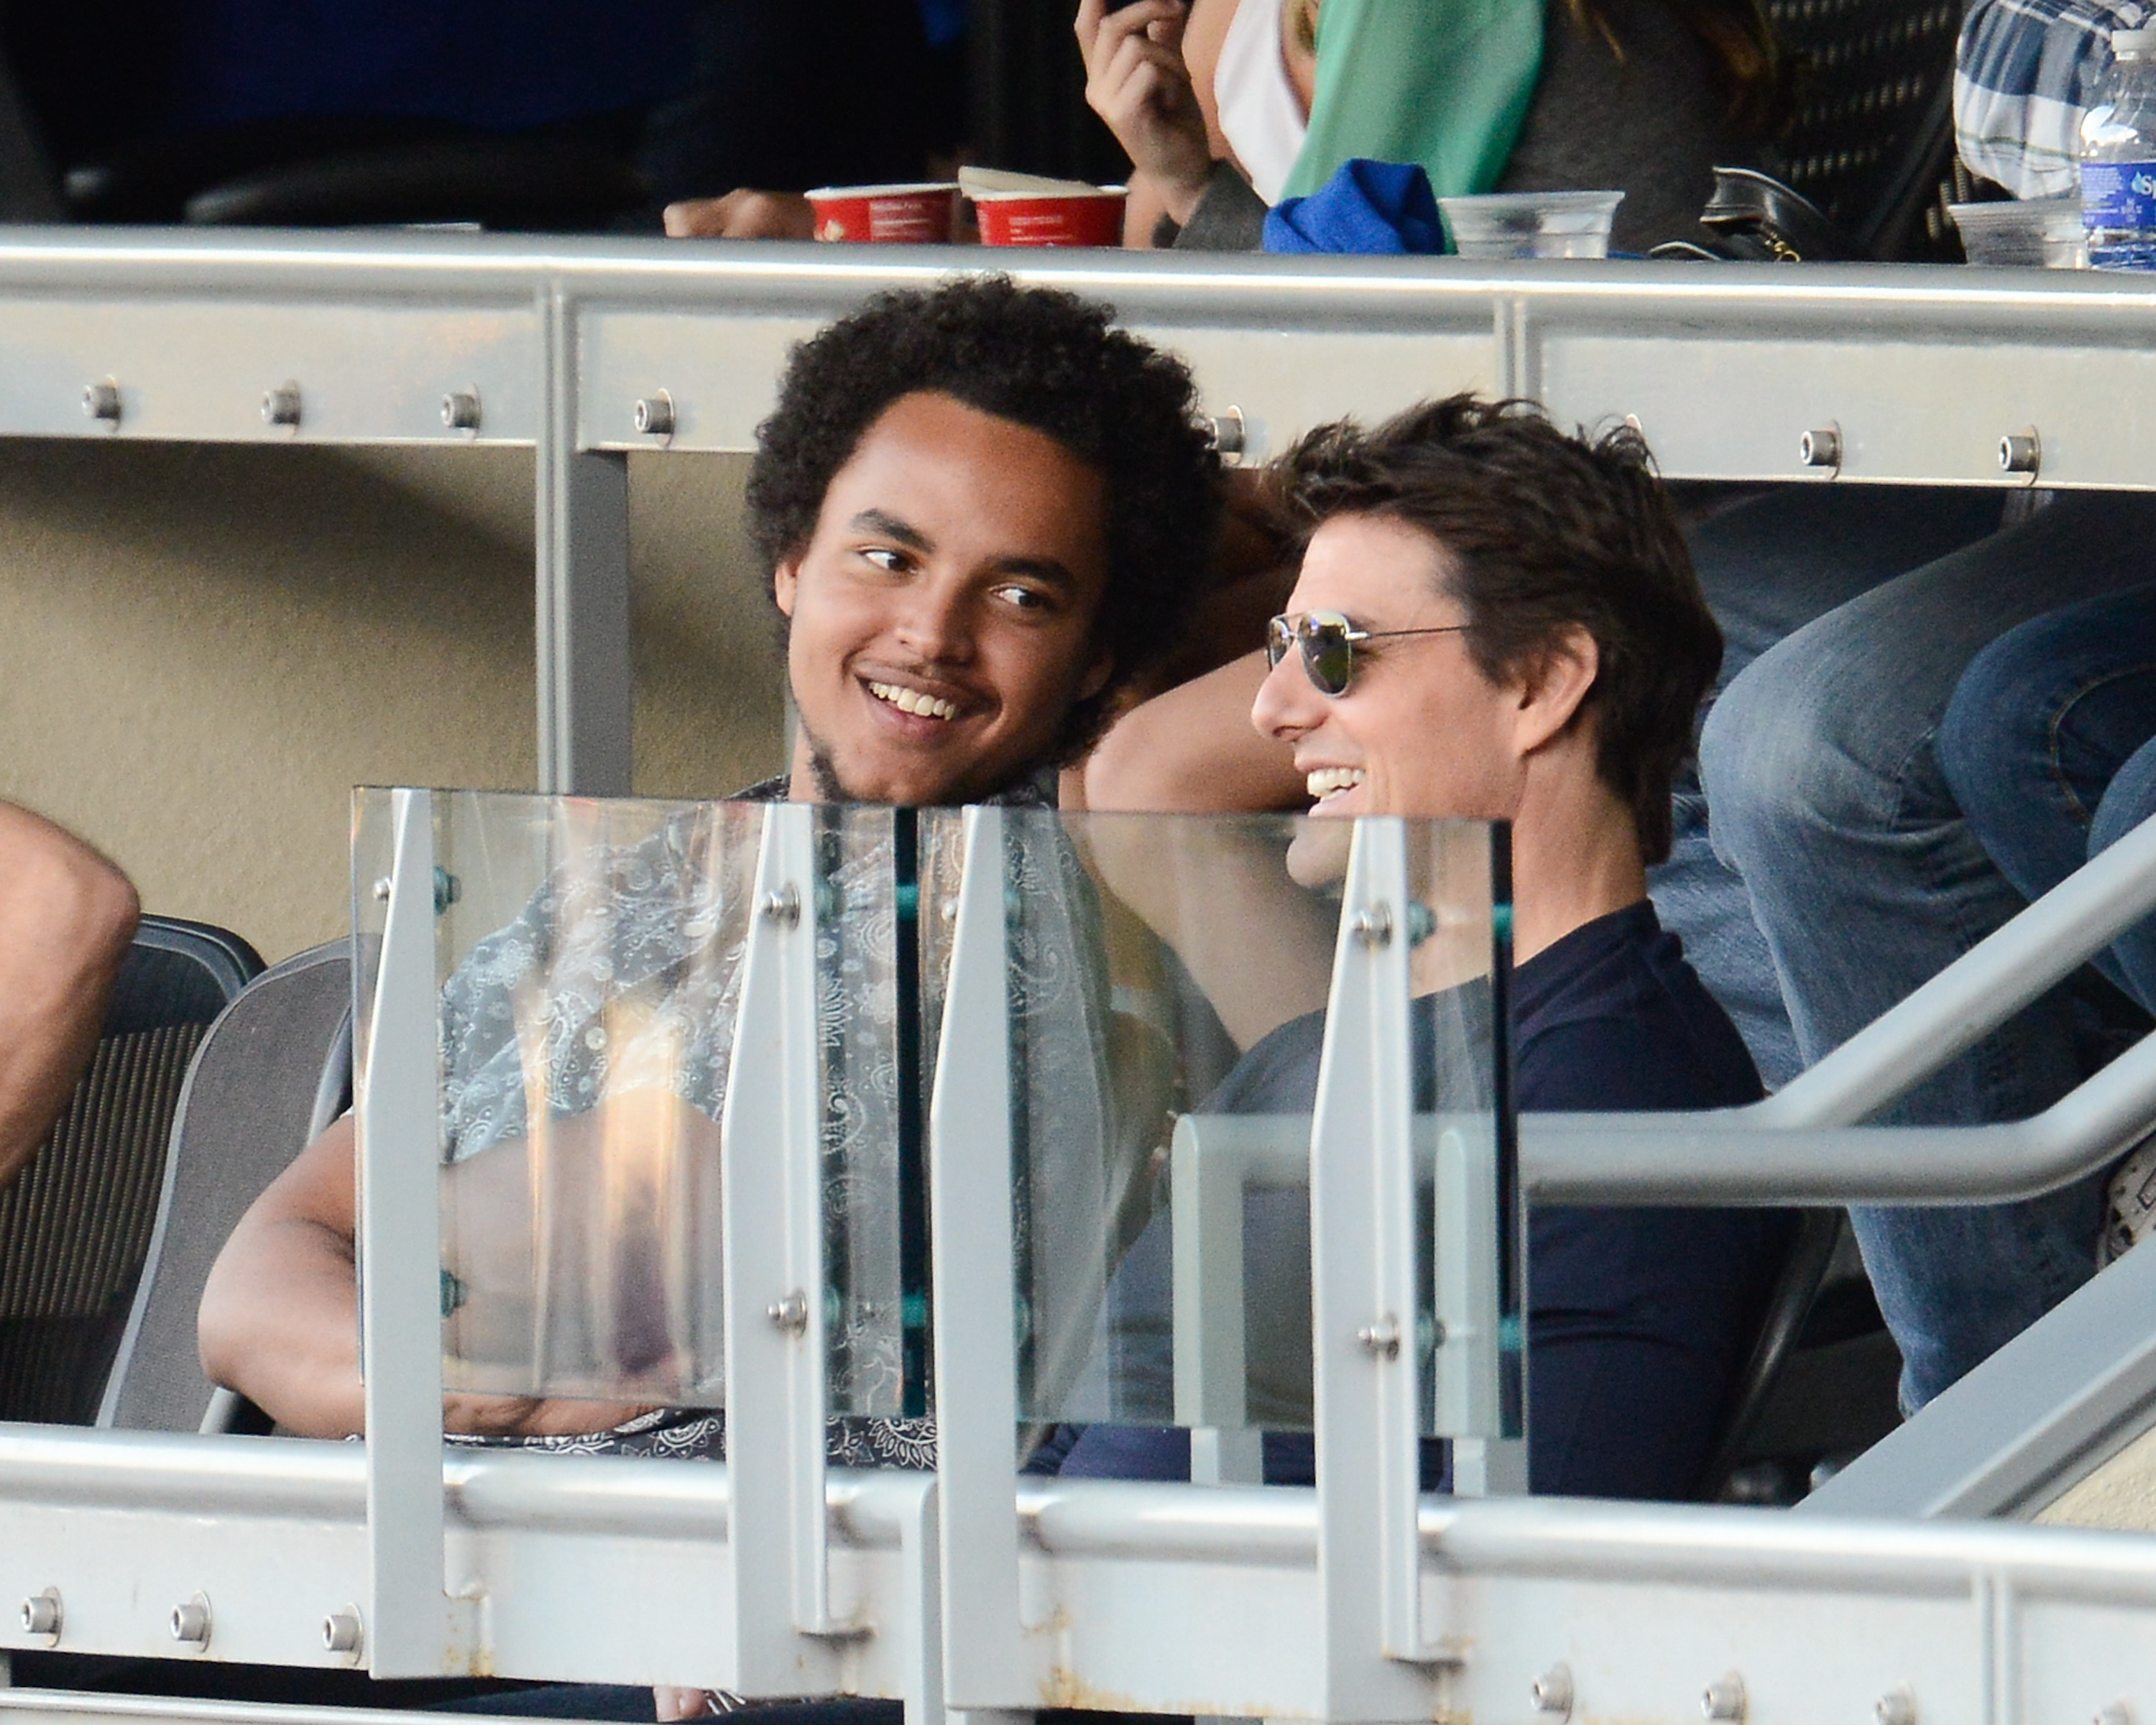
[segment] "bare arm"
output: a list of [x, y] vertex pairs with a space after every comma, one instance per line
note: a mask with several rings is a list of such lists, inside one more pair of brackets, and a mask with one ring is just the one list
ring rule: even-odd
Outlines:
[[1258, 734], [1250, 724], [1250, 708], [1266, 673], [1264, 655], [1255, 652], [1136, 706], [1113, 726], [1083, 766], [1085, 806], [1096, 811], [1229, 813], [1302, 809], [1308, 800], [1287, 745]]
[[[198, 1325], [204, 1372], [255, 1402], [285, 1429], [301, 1435], [344, 1436], [364, 1430], [355, 1248], [357, 1153], [354, 1120], [347, 1115], [308, 1147], [260, 1195], [228, 1240], [205, 1286]], [[482, 1353], [501, 1351], [500, 1338], [513, 1329], [527, 1337], [531, 1269], [532, 1160], [526, 1141], [508, 1141], [455, 1165], [444, 1175], [444, 1260], [468, 1289], [453, 1335]], [[642, 1095], [555, 1125], [551, 1145], [562, 1219], [555, 1250], [588, 1251], [602, 1183], [621, 1188], [624, 1172], [651, 1179], [681, 1157], [715, 1171], [718, 1131], [707, 1117], [666, 1096]], [[445, 1430], [502, 1434], [585, 1433], [605, 1430], [651, 1404], [454, 1394], [444, 1397]], [[716, 1203], [715, 1176], [701, 1194], [706, 1205]]]
[[110, 992], [136, 928], [139, 908], [134, 890], [119, 870], [56, 826], [16, 806], [0, 803], [0, 1189], [45, 1139], [95, 1049]]
[[331, 1126], [277, 1177], [249, 1209], [223, 1248], [205, 1285], [198, 1321], [203, 1369], [212, 1379], [245, 1394], [289, 1430], [307, 1436], [344, 1436], [363, 1430], [364, 1403], [359, 1370], [358, 1311], [354, 1254], [356, 1158], [354, 1122], [349, 1115]]

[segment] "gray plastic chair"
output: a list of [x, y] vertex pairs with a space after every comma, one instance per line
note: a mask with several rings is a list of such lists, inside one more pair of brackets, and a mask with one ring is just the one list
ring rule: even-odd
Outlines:
[[0, 1199], [0, 1419], [83, 1425], [91, 1419], [150, 1242], [170, 1129], [190, 1061], [210, 1024], [262, 967], [253, 948], [229, 932], [175, 919], [145, 917], [116, 980], [97, 1050], [52, 1134]]
[[226, 1009], [203, 1039], [179, 1100], [147, 1260], [95, 1422], [100, 1426], [166, 1431], [236, 1429], [244, 1405], [210, 1383], [199, 1364], [196, 1327], [201, 1291], [218, 1252], [255, 1196], [348, 1104], [351, 1034], [350, 943], [341, 940], [303, 952], [260, 974]]

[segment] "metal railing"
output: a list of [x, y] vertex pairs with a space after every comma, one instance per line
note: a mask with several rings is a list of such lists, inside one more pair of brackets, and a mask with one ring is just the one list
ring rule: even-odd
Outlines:
[[[1353, 1719], [1641, 1717], [1743, 1717], [2076, 1721], [2156, 1699], [2156, 1544], [2097, 1533], [1540, 1502], [1382, 1502], [1352, 1489], [1358, 1469], [1399, 1479], [1399, 1441], [1364, 1384], [1320, 1389], [1321, 1489], [1018, 1482], [1009, 1477], [1009, 1327], [993, 1203], [947, 1184], [937, 1217], [944, 1463], [936, 1474], [788, 1474], [774, 1448], [706, 1467], [603, 1458], [445, 1455], [437, 1439], [432, 1230], [386, 1225], [434, 1214], [429, 1167], [370, 1161], [370, 1443], [359, 1445], [0, 1428], [0, 1601], [49, 1598], [50, 1612], [0, 1613], [0, 1646], [277, 1663], [902, 1696], [911, 1724], [1054, 1704]], [[66, 234], [0, 245], [0, 435], [528, 444], [536, 448], [542, 784], [596, 794], [628, 788], [626, 453], [747, 449], [788, 344], [871, 291], [946, 273], [953, 254], [371, 237], [292, 239]], [[1016, 263], [1014, 273], [1113, 299], [1127, 321], [1188, 356], [1214, 409], [1239, 408], [1256, 456], [1300, 425], [1464, 388], [1537, 396], [1568, 420], [1636, 417], [1674, 476], [2147, 487], [2156, 479], [2156, 428], [2123, 408], [2156, 377], [2156, 290], [2128, 280], [1970, 271], [1132, 259], [1111, 254]], [[1864, 1131], [1855, 1124], [2107, 939], [2156, 896], [2156, 842], [2127, 841], [1774, 1101], [1735, 1117], [1530, 1122], [1522, 1156], [1538, 1195], [1619, 1201], [1969, 1198], [2041, 1189], [2098, 1161], [2150, 1106], [2156, 1065], [2144, 1047], [2036, 1122], [1964, 1132]], [[239, 1717], [244, 1707], [0, 1692], [0, 1713]], [[783, 1409], [794, 1391], [747, 1364], [738, 1405]], [[747, 1541], [732, 1493], [752, 1481], [768, 1532]], [[1838, 464], [1804, 465], [1804, 434], [1825, 429]]]

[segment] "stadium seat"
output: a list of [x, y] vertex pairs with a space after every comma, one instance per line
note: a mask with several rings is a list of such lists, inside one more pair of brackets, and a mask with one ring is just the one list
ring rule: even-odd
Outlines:
[[52, 1135], [0, 1199], [0, 1419], [82, 1425], [90, 1420], [151, 1240], [170, 1129], [191, 1060], [211, 1023], [263, 967], [251, 946], [226, 931], [173, 919], [145, 917], [116, 982], [97, 1051]]
[[196, 1338], [197, 1310], [210, 1266], [241, 1215], [270, 1179], [348, 1105], [351, 1028], [350, 943], [341, 940], [303, 952], [262, 973], [208, 1029], [179, 1099], [147, 1261], [95, 1421], [100, 1426], [177, 1432], [238, 1429], [245, 1424], [243, 1404], [212, 1384], [201, 1371]]

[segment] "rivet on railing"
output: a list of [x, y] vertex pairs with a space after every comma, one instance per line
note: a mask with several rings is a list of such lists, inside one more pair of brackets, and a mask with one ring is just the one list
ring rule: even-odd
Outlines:
[[1349, 925], [1353, 937], [1365, 946], [1373, 948], [1382, 948], [1390, 942], [1394, 930], [1392, 914], [1388, 905], [1380, 904], [1354, 912]]
[[1708, 1684], [1702, 1697], [1702, 1717], [1710, 1721], [1728, 1722], [1743, 1720], [1746, 1714], [1748, 1702], [1744, 1683], [1740, 1673], [1732, 1671]]
[[49, 1645], [57, 1641], [63, 1625], [63, 1612], [60, 1595], [57, 1589], [49, 1587], [23, 1600], [20, 1613], [22, 1632], [27, 1635], [46, 1638]]
[[1233, 467], [1241, 464], [1248, 448], [1248, 424], [1243, 411], [1240, 407], [1230, 405], [1218, 414], [1209, 417], [1206, 422], [1212, 446], [1224, 465]]
[[86, 417], [115, 429], [119, 426], [124, 414], [120, 388], [115, 378], [108, 377], [85, 388], [83, 398], [83, 410]]
[[1560, 1661], [1534, 1681], [1531, 1692], [1532, 1704], [1537, 1712], [1557, 1719], [1568, 1718], [1574, 1703], [1573, 1681], [1568, 1666]]
[[297, 429], [301, 423], [302, 401], [300, 385], [293, 380], [264, 393], [261, 406], [261, 415], [265, 425]]
[[767, 1317], [778, 1327], [797, 1337], [804, 1332], [808, 1323], [808, 1301], [804, 1292], [796, 1289], [767, 1307]]
[[322, 1624], [322, 1640], [325, 1651], [353, 1655], [360, 1651], [362, 1636], [362, 1620], [357, 1608], [350, 1604], [326, 1616]]
[[480, 399], [476, 390], [451, 392], [444, 397], [441, 408], [442, 423], [447, 429], [475, 434], [480, 427], [482, 416]]
[[1830, 422], [1827, 425], [1805, 431], [1799, 439], [1799, 459], [1807, 467], [1839, 470], [1843, 457], [1842, 437], [1838, 424]]
[[766, 895], [761, 906], [761, 913], [765, 919], [790, 927], [798, 924], [800, 911], [800, 896], [795, 886], [789, 882], [779, 889]]
[[654, 392], [652, 396], [637, 400], [633, 409], [633, 420], [635, 430], [640, 434], [663, 439], [670, 439], [675, 429], [675, 412], [674, 402], [670, 392], [663, 388]]
[[1365, 1351], [1375, 1358], [1391, 1359], [1398, 1357], [1400, 1346], [1400, 1329], [1397, 1318], [1388, 1313], [1372, 1324], [1357, 1331], [1357, 1340]]
[[207, 1647], [211, 1638], [212, 1620], [210, 1604], [206, 1595], [198, 1593], [184, 1603], [174, 1608], [171, 1618], [171, 1630], [174, 1641], [199, 1650]]
[[2041, 440], [2035, 427], [2030, 426], [2001, 437], [1999, 446], [1999, 461], [2001, 471], [2012, 475], [2025, 475], [2032, 480], [2039, 474], [2041, 464]]
[[1898, 1686], [1881, 1697], [1874, 1706], [1876, 1725], [1917, 1725], [1917, 1709], [1913, 1692], [1907, 1684]]

